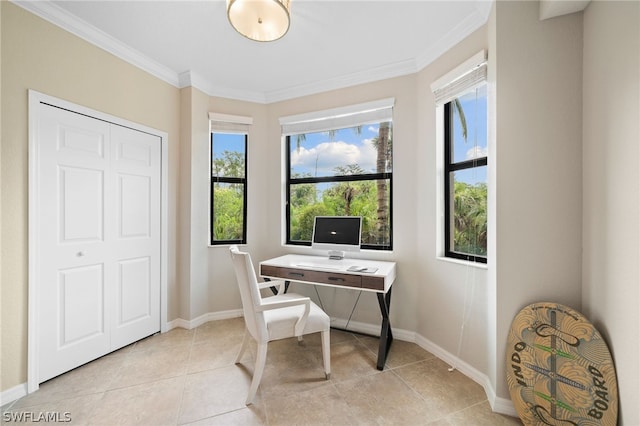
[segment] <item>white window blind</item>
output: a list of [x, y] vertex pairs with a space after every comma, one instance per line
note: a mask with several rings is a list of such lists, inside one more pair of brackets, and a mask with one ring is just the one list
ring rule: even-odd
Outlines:
[[325, 131], [359, 126], [361, 125], [379, 122], [392, 121], [393, 107], [395, 101], [394, 97], [377, 101], [303, 114], [288, 116], [279, 119], [283, 135], [287, 135]]
[[209, 112], [210, 128], [211, 131], [237, 133], [248, 134], [250, 125], [253, 123], [252, 117], [233, 115]]
[[441, 105], [450, 101], [462, 94], [486, 82], [487, 74], [487, 70], [486, 51], [483, 50], [433, 83], [431, 87], [435, 97], [436, 104]]

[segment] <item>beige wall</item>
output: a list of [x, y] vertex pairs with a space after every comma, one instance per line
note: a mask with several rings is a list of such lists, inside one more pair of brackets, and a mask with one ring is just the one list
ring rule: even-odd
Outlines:
[[[394, 326], [405, 329], [414, 329], [416, 321], [416, 291], [418, 287], [419, 263], [416, 251], [415, 227], [417, 222], [416, 199], [416, 146], [421, 143], [417, 130], [417, 112], [416, 75], [411, 75], [290, 100], [268, 105], [269, 141], [272, 147], [265, 159], [272, 167], [265, 182], [265, 191], [270, 196], [265, 210], [269, 224], [274, 224], [267, 231], [268, 241], [282, 241], [283, 229], [282, 201], [283, 157], [278, 121], [279, 117], [361, 103], [387, 98], [395, 97], [393, 132], [394, 157], [393, 172], [393, 220], [394, 248], [392, 253], [386, 252], [370, 251], [354, 254], [353, 257], [364, 257], [395, 260], [398, 264], [398, 274], [392, 295], [391, 321]], [[320, 294], [324, 302], [330, 301], [328, 311], [331, 316], [347, 319], [358, 293], [321, 287]], [[374, 294], [366, 293], [361, 296], [351, 321], [378, 324], [380, 319], [379, 307]], [[278, 251], [278, 246], [266, 246], [264, 255], [275, 255]], [[298, 286], [297, 291], [313, 296], [309, 289]], [[297, 253], [311, 253], [311, 248], [297, 248]]]
[[[417, 333], [451, 354], [456, 355], [481, 372], [487, 369], [486, 316], [486, 270], [435, 259], [436, 212], [435, 103], [429, 86], [436, 79], [487, 46], [485, 28], [475, 33], [420, 73], [289, 100], [263, 106], [211, 97], [210, 110], [230, 114], [251, 115], [255, 118], [249, 141], [249, 194], [248, 243], [254, 262], [287, 252], [312, 253], [310, 248], [282, 246], [283, 224], [282, 214], [284, 155], [278, 118], [285, 116], [326, 109], [391, 97], [395, 98], [394, 117], [394, 149], [393, 212], [394, 252], [369, 252], [351, 255], [398, 261], [398, 277], [394, 285], [391, 314], [392, 324], [395, 328]], [[226, 247], [209, 248], [209, 275], [211, 306], [216, 306], [215, 311], [224, 311], [240, 306]], [[347, 319], [358, 294], [327, 288], [317, 288], [330, 315]], [[374, 294], [365, 293], [360, 299], [352, 321], [374, 324], [379, 323], [379, 309]], [[470, 306], [461, 351], [457, 352], [465, 303]], [[297, 286], [294, 290], [316, 299], [315, 292], [304, 286]]]
[[268, 144], [266, 133], [266, 105], [208, 96], [197, 89], [189, 87], [181, 90], [181, 123], [188, 123], [182, 127], [181, 163], [179, 216], [180, 220], [178, 265], [180, 280], [183, 284], [180, 303], [180, 318], [197, 324], [218, 315], [225, 316], [225, 312], [239, 309], [241, 304], [233, 270], [229, 261], [228, 245], [209, 247], [208, 235], [209, 229], [208, 218], [210, 184], [209, 179], [209, 130], [208, 113], [212, 112], [253, 117], [253, 123], [249, 132], [247, 177], [248, 186], [247, 248], [256, 260], [262, 259], [257, 248], [262, 245], [271, 246], [272, 242], [264, 238], [265, 229], [268, 225], [263, 208], [268, 199], [264, 189], [266, 172], [276, 167], [265, 160], [270, 149], [279, 149], [279, 142]]
[[584, 137], [583, 204], [584, 211], [583, 230], [584, 252], [582, 266], [583, 281], [582, 300], [584, 312], [601, 332], [609, 345], [616, 364], [621, 425], [640, 425], [640, 318], [639, 314], [640, 252], [640, 99], [640, 3], [635, 2], [591, 2], [584, 14], [584, 78], [583, 133]]
[[[610, 2], [595, 2], [585, 11], [583, 60], [582, 13], [538, 21], [538, 2], [496, 2], [488, 24], [416, 74], [266, 105], [209, 97], [193, 87], [179, 90], [7, 2], [0, 3], [2, 81], [0, 170], [2, 181], [1, 228], [2, 392], [26, 381], [27, 288], [27, 89], [32, 89], [169, 133], [169, 319], [197, 320], [208, 314], [238, 310], [240, 303], [226, 247], [207, 247], [208, 159], [207, 112], [253, 116], [248, 157], [248, 248], [256, 261], [286, 252], [310, 252], [307, 248], [282, 248], [282, 213], [283, 157], [278, 117], [392, 97], [396, 99], [394, 118], [394, 252], [360, 254], [398, 262], [398, 278], [394, 286], [391, 316], [393, 327], [415, 333], [424, 342], [455, 356], [489, 378], [488, 389], [507, 402], [509, 397], [504, 376], [506, 334], [512, 318], [523, 305], [546, 299], [565, 303], [590, 315], [611, 344], [617, 364], [625, 424], [638, 424], [638, 291], [640, 240], [638, 213], [640, 205], [638, 165], [638, 98], [624, 97], [632, 86], [638, 95], [638, 3], [609, 7]], [[429, 84], [484, 47], [489, 49], [489, 81], [495, 100], [491, 137], [490, 182], [490, 261], [488, 271], [436, 259], [436, 214], [435, 108]], [[319, 290], [324, 300], [331, 300], [330, 315], [347, 316], [355, 296], [325, 288]], [[361, 298], [353, 320], [375, 324], [379, 321], [377, 302], [369, 293]], [[458, 353], [458, 346], [465, 304], [469, 317]], [[583, 234], [585, 255], [581, 257]]]
[[[392, 305], [401, 307], [391, 311], [393, 326], [413, 330], [415, 326], [415, 292], [419, 285], [419, 260], [415, 248], [415, 228], [418, 216], [415, 203], [417, 193], [415, 184], [417, 165], [422, 163], [414, 156], [421, 138], [416, 133], [417, 120], [416, 76], [408, 76], [265, 105], [211, 97], [208, 110], [222, 113], [252, 116], [254, 120], [249, 136], [248, 169], [248, 233], [247, 249], [251, 252], [254, 262], [288, 252], [313, 253], [309, 247], [282, 247], [283, 224], [282, 213], [284, 160], [279, 117], [392, 97], [396, 98], [394, 121], [394, 235], [395, 247], [393, 253], [372, 252], [353, 254], [357, 256], [396, 260], [400, 263], [398, 280], [396, 281]], [[210, 309], [215, 312], [237, 309], [240, 303], [232, 268], [229, 262], [228, 247], [222, 246], [209, 248], [209, 285]], [[339, 318], [347, 318], [358, 293], [319, 287], [319, 292], [330, 314]], [[374, 294], [362, 294], [352, 321], [375, 324], [379, 322], [379, 307]], [[316, 298], [314, 290], [293, 284], [295, 291]]]
[[208, 136], [209, 129], [207, 109], [209, 96], [194, 88], [188, 87], [181, 90], [181, 139], [180, 196], [179, 209], [180, 223], [178, 264], [180, 281], [182, 285], [180, 318], [190, 320], [209, 312], [208, 297], [209, 291], [207, 262], [207, 250], [209, 175], [207, 173], [209, 169]]
[[414, 191], [417, 202], [415, 242], [418, 253], [416, 259], [418, 271], [416, 284], [418, 297], [416, 332], [449, 353], [454, 355], [481, 372], [486, 373], [488, 361], [487, 354], [487, 269], [436, 258], [436, 240], [439, 233], [441, 239], [443, 231], [437, 225], [439, 212], [436, 203], [438, 196], [437, 190], [438, 180], [436, 144], [441, 142], [436, 139], [435, 129], [436, 125], [435, 100], [430, 87], [432, 83], [477, 53], [488, 48], [487, 33], [489, 27], [485, 26], [472, 34], [421, 71], [418, 75], [417, 119], [418, 141], [413, 161], [417, 175]]
[[496, 287], [496, 330], [495, 383], [497, 396], [509, 398], [505, 377], [506, 362], [505, 355], [507, 334], [513, 318], [522, 307], [535, 302], [554, 301], [581, 310], [581, 298], [582, 149], [581, 145], [582, 117], [582, 14], [572, 14], [542, 21], [538, 19], [539, 2], [501, 2], [496, 2], [496, 66], [495, 70], [496, 112], [495, 155], [492, 159], [495, 165], [494, 181], [489, 183], [495, 192], [495, 263], [495, 280], [488, 284]]
[[[4, 199], [2, 182], [4, 181], [3, 176], [2, 158], [3, 158], [1, 146], [0, 144], [0, 343], [4, 341], [5, 330], [6, 326], [3, 328], [3, 314], [4, 310], [2, 304], [5, 297], [4, 285], [2, 286], [3, 269], [2, 266], [4, 233], [2, 223]], [[3, 108], [1, 100], [2, 100], [2, 17], [3, 15], [1, 6], [0, 8], [0, 143], [2, 142], [2, 124], [3, 120], [2, 113]], [[0, 346], [0, 393], [7, 388], [1, 385], [3, 381], [2, 360], [5, 357], [2, 349]], [[20, 340], [14, 337], [15, 336], [11, 336], [15, 342]], [[10, 356], [15, 359], [15, 354]]]
[[[280, 147], [279, 140], [270, 139], [268, 130], [267, 111], [270, 107], [266, 105], [217, 97], [210, 97], [204, 113], [213, 112], [251, 117], [254, 121], [249, 130], [247, 160], [247, 193], [248, 201], [247, 224], [247, 244], [245, 248], [251, 253], [256, 269], [258, 260], [265, 259], [265, 247], [273, 249], [278, 243], [267, 238], [269, 229], [273, 227], [276, 223], [271, 223], [266, 213], [266, 207], [273, 195], [265, 190], [266, 183], [271, 177], [271, 171], [280, 169], [281, 165], [270, 161], [269, 157], [272, 151], [279, 151]], [[242, 307], [234, 273], [229, 262], [228, 245], [208, 248], [208, 272], [210, 279], [209, 308], [211, 312], [222, 312]], [[202, 142], [204, 150], [208, 149], [209, 138]], [[207, 192], [210, 185], [208, 181], [201, 186], [206, 185]]]
[[27, 356], [27, 325], [28, 249], [27, 244], [28, 190], [28, 94], [27, 90], [31, 89], [96, 110], [167, 132], [169, 140], [169, 290], [171, 302], [168, 309], [169, 320], [177, 316], [177, 289], [175, 280], [176, 198], [179, 116], [179, 90], [171, 86], [23, 10], [11, 3], [3, 1], [0, 5], [1, 13], [2, 73], [1, 77], [2, 133], [1, 151], [2, 211], [0, 255], [2, 259], [1, 284], [2, 365], [0, 380], [3, 391], [26, 382]]

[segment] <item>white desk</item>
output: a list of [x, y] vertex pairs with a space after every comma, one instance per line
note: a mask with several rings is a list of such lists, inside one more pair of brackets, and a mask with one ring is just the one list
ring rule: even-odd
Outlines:
[[[382, 316], [382, 321], [378, 354], [377, 368], [382, 371], [393, 339], [389, 318], [391, 287], [396, 277], [396, 266], [395, 262], [349, 259], [334, 260], [318, 256], [296, 255], [286, 255], [260, 262], [260, 276], [267, 280], [276, 279], [307, 284], [328, 286], [340, 288], [350, 288], [365, 291], [376, 292]], [[350, 267], [357, 267], [358, 270], [349, 271]]]

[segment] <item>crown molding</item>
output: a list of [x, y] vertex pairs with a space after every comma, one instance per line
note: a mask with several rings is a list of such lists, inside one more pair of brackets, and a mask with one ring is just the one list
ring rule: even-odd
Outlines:
[[587, 7], [591, 0], [575, 0], [571, 1], [551, 0], [540, 0], [539, 13], [539, 19], [544, 20], [577, 12], [581, 12]]
[[451, 29], [448, 33], [419, 55], [416, 60], [418, 71], [423, 69], [434, 61], [448, 50], [463, 40], [476, 30], [486, 23], [491, 9], [492, 2], [489, 1], [480, 3], [490, 6], [481, 8], [477, 7], [475, 12], [466, 17], [463, 21]]
[[486, 22], [488, 19], [494, 4], [496, 0], [480, 0], [476, 2], [475, 8], [478, 14], [480, 15], [482, 22]]
[[449, 49], [486, 23], [494, 0], [479, 1], [474, 12], [431, 47], [416, 57], [359, 72], [301, 85], [264, 92], [243, 90], [215, 85], [205, 78], [191, 71], [178, 73], [147, 57], [141, 53], [73, 15], [50, 1], [9, 0], [20, 7], [100, 48], [166, 82], [178, 88], [182, 88], [191, 86], [210, 96], [220, 97], [263, 104], [267, 104], [363, 84], [417, 73], [435, 60]]
[[219, 97], [250, 102], [265, 104], [267, 103], [263, 92], [249, 91], [232, 89], [220, 86], [213, 85], [206, 79], [191, 70], [183, 72], [179, 76], [179, 87], [182, 88], [191, 86], [201, 91], [209, 96]]
[[84, 21], [72, 15], [52, 2], [48, 1], [31, 1], [9, 0], [22, 8], [98, 47], [131, 64], [174, 86], [179, 88], [179, 79], [176, 72], [150, 59], [138, 51], [123, 43]]
[[265, 95], [266, 103], [271, 103], [295, 98], [329, 91], [358, 85], [406, 75], [416, 73], [418, 70], [414, 59], [407, 60], [382, 66], [359, 72], [341, 76], [316, 82], [268, 92]]
[[267, 92], [246, 91], [211, 85], [208, 81], [192, 71], [183, 72], [179, 76], [179, 88], [192, 86], [211, 96], [226, 98], [264, 104], [268, 104], [343, 88], [400, 76], [412, 74], [418, 71], [414, 59], [386, 65], [361, 72], [350, 74], [316, 82]]

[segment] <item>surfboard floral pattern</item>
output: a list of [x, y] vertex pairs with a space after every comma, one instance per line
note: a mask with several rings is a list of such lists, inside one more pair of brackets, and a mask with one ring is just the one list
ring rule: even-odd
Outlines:
[[507, 380], [511, 398], [518, 414], [525, 425], [584, 426], [616, 426], [618, 414], [617, 382], [614, 364], [608, 346], [596, 328], [580, 313], [566, 306], [556, 303], [543, 302], [529, 305], [520, 311], [513, 320], [507, 342], [506, 364]]

